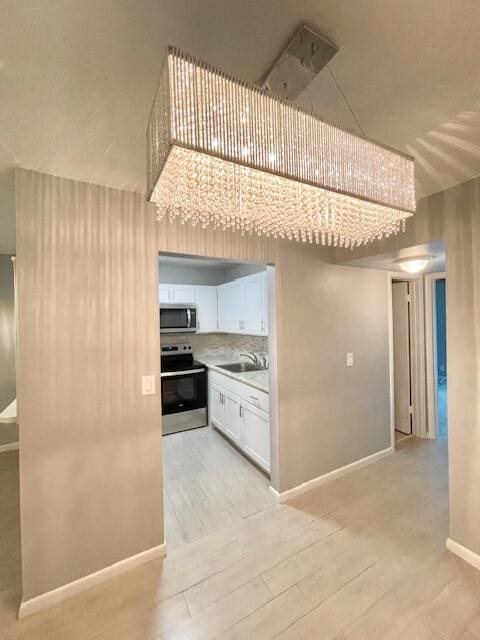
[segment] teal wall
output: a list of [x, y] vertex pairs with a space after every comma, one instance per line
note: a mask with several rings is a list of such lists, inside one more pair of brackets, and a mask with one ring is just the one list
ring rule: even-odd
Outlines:
[[436, 317], [437, 352], [437, 374], [439, 378], [447, 376], [446, 342], [446, 314], [445, 279], [440, 280], [436, 280], [435, 285]]

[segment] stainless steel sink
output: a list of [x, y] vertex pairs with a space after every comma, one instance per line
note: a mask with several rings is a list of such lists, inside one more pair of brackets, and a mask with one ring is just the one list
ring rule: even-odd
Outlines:
[[266, 370], [266, 368], [249, 362], [241, 362], [239, 363], [234, 363], [218, 365], [217, 366], [222, 369], [235, 373], [241, 373], [259, 371]]

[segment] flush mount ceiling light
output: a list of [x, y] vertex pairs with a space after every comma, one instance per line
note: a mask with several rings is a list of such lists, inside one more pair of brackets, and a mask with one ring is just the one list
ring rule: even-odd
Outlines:
[[169, 46], [151, 113], [148, 129], [148, 199], [157, 205], [158, 219], [168, 216], [195, 225], [239, 231], [245, 233], [350, 247], [399, 232], [404, 227], [405, 219], [415, 211], [414, 163], [412, 158], [327, 122], [286, 100], [270, 95], [267, 90], [238, 80]]
[[412, 274], [418, 273], [425, 269], [428, 264], [433, 260], [433, 256], [429, 255], [420, 256], [404, 258], [396, 260], [395, 263], [402, 271]]

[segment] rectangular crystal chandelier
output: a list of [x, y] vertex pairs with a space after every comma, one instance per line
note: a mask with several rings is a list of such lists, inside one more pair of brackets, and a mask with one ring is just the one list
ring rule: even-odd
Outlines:
[[151, 112], [147, 135], [148, 151], [147, 198], [157, 205], [158, 217], [178, 218], [184, 223], [260, 235], [348, 247], [352, 247], [399, 232], [405, 226], [405, 219], [415, 212], [414, 162], [411, 157], [327, 122], [286, 100], [274, 96], [259, 87], [238, 80], [169, 46]]

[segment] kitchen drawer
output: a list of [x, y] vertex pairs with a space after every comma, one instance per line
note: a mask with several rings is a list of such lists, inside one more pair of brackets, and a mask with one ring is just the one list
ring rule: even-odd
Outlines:
[[210, 381], [237, 395], [245, 402], [249, 403], [258, 408], [268, 413], [269, 413], [269, 394], [259, 390], [241, 381], [219, 373], [219, 372], [209, 369], [208, 375]]

